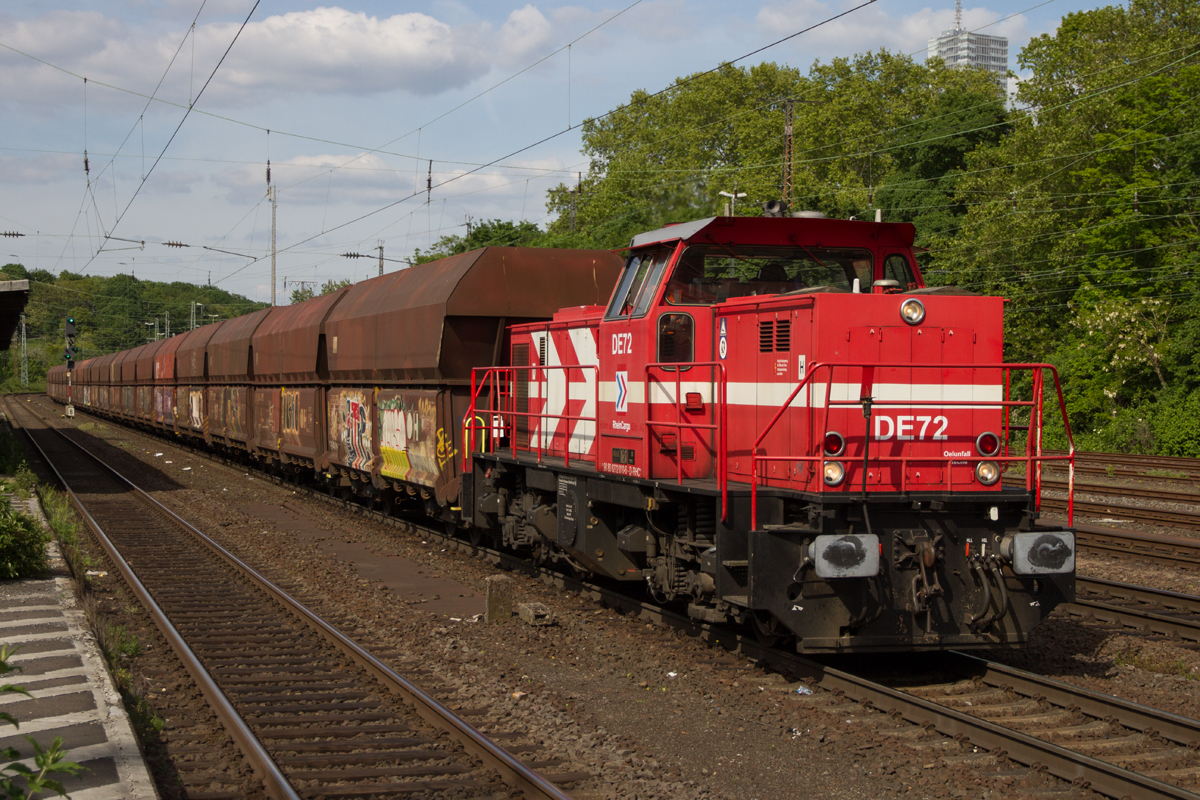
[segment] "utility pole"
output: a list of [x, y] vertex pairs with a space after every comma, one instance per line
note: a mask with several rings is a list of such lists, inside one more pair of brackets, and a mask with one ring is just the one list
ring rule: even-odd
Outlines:
[[20, 327], [21, 331], [20, 336], [21, 359], [20, 366], [20, 379], [23, 386], [28, 389], [28, 363], [27, 342], [26, 319], [25, 315], [21, 313], [20, 320]]
[[272, 185], [268, 187], [271, 200], [271, 305], [273, 308], [276, 304], [276, 220], [277, 198], [277, 188]]
[[164, 338], [170, 338], [170, 324], [169, 311], [164, 312], [165, 322], [165, 327]]
[[576, 222], [577, 204], [583, 193], [582, 186], [582, 172], [577, 172], [577, 186], [571, 190], [569, 213], [569, 229], [573, 232], [576, 226]]
[[382, 240], [378, 243], [379, 257], [379, 276], [383, 276], [384, 272], [384, 245]]
[[737, 183], [735, 179], [734, 190], [732, 193], [724, 191], [719, 191], [718, 194], [729, 199], [724, 206], [724, 216], [728, 217], [736, 215], [736, 199], [748, 197], [747, 193], [737, 191]]
[[794, 113], [793, 100], [789, 97], [785, 102], [785, 123], [784, 130], [785, 136], [783, 166], [782, 199], [786, 215], [791, 208], [793, 191], [793, 147]]

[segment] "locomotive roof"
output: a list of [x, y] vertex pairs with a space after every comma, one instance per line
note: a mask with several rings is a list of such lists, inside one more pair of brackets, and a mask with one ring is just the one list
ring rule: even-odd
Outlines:
[[915, 227], [909, 223], [883, 223], [825, 218], [763, 217], [712, 217], [669, 226], [637, 235], [632, 239], [630, 247], [637, 248], [660, 243], [682, 240], [688, 243], [702, 243], [780, 245], [800, 243], [810, 246], [851, 246], [874, 247], [880, 245], [911, 247], [915, 237]]

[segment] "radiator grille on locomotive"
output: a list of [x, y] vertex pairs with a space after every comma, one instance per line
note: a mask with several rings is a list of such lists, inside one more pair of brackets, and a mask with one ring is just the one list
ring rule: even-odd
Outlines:
[[[516, 416], [514, 422], [517, 447], [527, 448], [529, 444], [529, 418], [525, 415], [529, 409], [529, 369], [517, 369], [515, 375], [514, 398]], [[529, 345], [525, 343], [514, 343], [512, 348], [513, 354], [513, 365], [518, 367], [527, 365], [529, 360]]]

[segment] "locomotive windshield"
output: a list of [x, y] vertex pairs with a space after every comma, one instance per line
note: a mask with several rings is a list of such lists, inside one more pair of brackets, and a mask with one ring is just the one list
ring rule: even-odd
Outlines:
[[784, 247], [776, 246], [706, 245], [686, 248], [673, 272], [665, 294], [666, 302], [676, 305], [711, 305], [734, 297], [780, 294], [807, 289], [850, 291], [856, 277], [862, 290], [869, 290], [873, 281], [873, 257], [870, 250], [857, 248]]
[[641, 316], [647, 311], [661, 279], [665, 267], [674, 251], [674, 246], [661, 246], [651, 250], [638, 252], [628, 257], [619, 283], [614, 293], [606, 314], [607, 319], [635, 316]]

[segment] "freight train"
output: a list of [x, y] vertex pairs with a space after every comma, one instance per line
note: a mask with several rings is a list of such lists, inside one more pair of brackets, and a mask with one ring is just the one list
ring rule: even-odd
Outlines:
[[912, 225], [775, 213], [771, 216], [707, 218], [639, 234], [623, 252], [489, 247], [385, 275], [295, 305], [265, 309], [134, 348], [50, 370], [49, 395], [104, 417], [184, 439], [396, 515], [420, 515], [454, 534], [645, 592], [701, 621], [750, 625], [765, 640], [807, 653], [1018, 646], [1056, 605], [1073, 600], [1075, 549], [1073, 529], [1039, 521], [1042, 469], [1057, 458], [1073, 473], [1073, 457], [1041, 452], [1048, 413], [1071, 441], [1058, 377], [1050, 365], [1003, 363], [1003, 299], [924, 283], [913, 249]]

